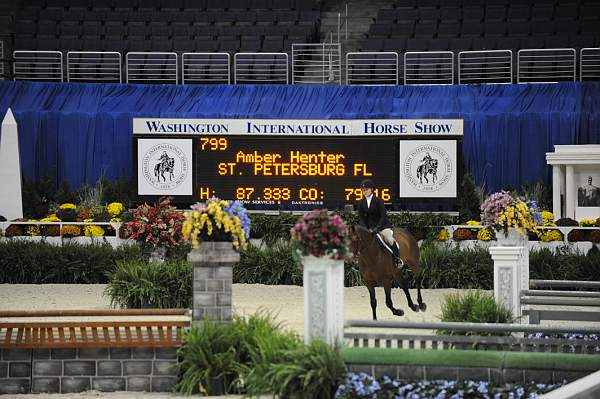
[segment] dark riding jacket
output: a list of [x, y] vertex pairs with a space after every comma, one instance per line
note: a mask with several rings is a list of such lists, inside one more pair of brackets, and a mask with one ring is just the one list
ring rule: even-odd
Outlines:
[[359, 225], [371, 230], [378, 232], [384, 229], [392, 227], [387, 218], [387, 212], [383, 201], [379, 198], [373, 195], [370, 206], [367, 205], [367, 201], [364, 197], [359, 203], [358, 210]]

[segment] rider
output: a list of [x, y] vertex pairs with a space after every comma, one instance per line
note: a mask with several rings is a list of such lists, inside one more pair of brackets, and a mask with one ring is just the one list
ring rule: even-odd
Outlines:
[[167, 162], [170, 158], [165, 150], [164, 152], [163, 150], [163, 154], [160, 156], [159, 160], [160, 158], [161, 163], [163, 162]]
[[428, 151], [422, 160], [420, 161], [424, 164], [429, 164], [433, 159]]
[[402, 262], [400, 255], [399, 247], [393, 235], [392, 227], [387, 218], [387, 214], [385, 206], [382, 200], [373, 194], [374, 184], [369, 178], [361, 182], [361, 186], [363, 197], [358, 206], [358, 211], [359, 225], [363, 226], [373, 233], [379, 233], [388, 246], [389, 245], [393, 252], [394, 264], [398, 267], [402, 267]]

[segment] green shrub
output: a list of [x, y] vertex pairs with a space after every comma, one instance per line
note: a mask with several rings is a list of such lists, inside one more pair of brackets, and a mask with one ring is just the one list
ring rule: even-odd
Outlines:
[[[474, 290], [461, 294], [450, 294], [445, 296], [441, 307], [442, 313], [440, 319], [444, 322], [461, 322], [484, 323], [512, 323], [514, 320], [511, 310], [501, 304], [496, 303], [493, 295], [478, 290]], [[470, 331], [441, 331], [442, 334], [461, 335], [471, 335]], [[494, 333], [483, 335], [495, 335]], [[481, 333], [476, 333], [476, 335], [481, 335]], [[504, 333], [499, 334], [504, 336]]]
[[111, 305], [132, 308], [148, 307], [155, 308], [189, 308], [192, 300], [192, 293], [193, 271], [191, 263], [182, 260], [174, 261], [166, 261], [162, 263], [152, 262], [148, 264], [146, 260], [137, 259], [125, 261], [118, 261], [115, 270], [108, 273], [109, 281], [104, 294], [111, 298]]
[[276, 397], [282, 398], [299, 399], [309, 398], [314, 399], [328, 399], [333, 398], [336, 391], [345, 376], [346, 370], [344, 363], [340, 355], [335, 349], [320, 341], [316, 340], [307, 346], [302, 346], [288, 350], [279, 350], [265, 349], [259, 345], [259, 353], [253, 353], [253, 369], [243, 376], [249, 397], [264, 394], [272, 394]]
[[279, 240], [289, 241], [290, 237], [290, 230], [298, 220], [299, 216], [291, 213], [282, 213], [278, 215], [250, 214], [249, 216], [251, 223], [251, 238], [262, 238], [263, 242], [268, 246], [274, 246]]
[[47, 284], [51, 283], [70, 284], [102, 284], [108, 281], [106, 274], [114, 269], [117, 261], [122, 260], [140, 259], [142, 255], [138, 247], [130, 245], [123, 245], [115, 249], [108, 243], [86, 245], [75, 243], [66, 243], [62, 246], [53, 245], [43, 241], [37, 242], [16, 239], [0, 242], [0, 283], [21, 284]]
[[461, 249], [451, 244], [426, 243], [421, 246], [420, 255], [421, 274], [424, 288], [472, 288], [491, 289], [493, 285], [493, 262], [487, 249], [477, 246], [472, 249]]
[[[205, 394], [242, 393], [246, 391], [247, 381], [251, 381], [254, 372], [265, 365], [258, 366], [253, 362], [268, 357], [278, 358], [281, 351], [296, 349], [301, 345], [300, 338], [293, 332], [282, 332], [280, 325], [275, 322], [271, 314], [264, 312], [260, 312], [247, 318], [235, 316], [230, 323], [215, 323], [205, 319], [202, 323], [201, 329], [195, 326], [185, 333], [182, 345], [178, 351], [180, 359], [179, 366], [181, 377], [177, 387], [178, 391], [188, 395], [198, 392]], [[245, 375], [240, 379], [240, 374]]]
[[[273, 247], [269, 247], [261, 249], [251, 245], [244, 251], [240, 255], [240, 262], [233, 267], [233, 283], [276, 285], [303, 285], [303, 279], [301, 266], [294, 254], [292, 245], [288, 242], [279, 242]], [[351, 286], [362, 285], [362, 278], [356, 264], [356, 258], [345, 263], [345, 286], [349, 287]]]
[[298, 264], [294, 258], [293, 253], [293, 249], [289, 243], [280, 242], [273, 247], [269, 247], [260, 249], [250, 244], [247, 249], [240, 254], [240, 262], [233, 267], [233, 283], [280, 285], [302, 285], [302, 273]]
[[480, 220], [480, 205], [483, 201], [483, 199], [479, 197], [477, 187], [472, 176], [468, 172], [463, 178], [460, 191], [458, 195], [458, 207], [459, 215], [458, 222], [462, 224], [470, 220]]

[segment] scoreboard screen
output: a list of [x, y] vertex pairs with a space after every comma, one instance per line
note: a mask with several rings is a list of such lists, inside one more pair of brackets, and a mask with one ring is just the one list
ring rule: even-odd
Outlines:
[[228, 200], [241, 200], [248, 210], [308, 210], [325, 207], [329, 209], [343, 208], [347, 204], [354, 204], [363, 198], [359, 187], [362, 180], [368, 178], [373, 180], [376, 194], [393, 210], [413, 210], [452, 211], [456, 209], [457, 176], [461, 175], [461, 151], [455, 139], [423, 140], [392, 136], [366, 137], [362, 136], [330, 137], [235, 135], [203, 135], [171, 137], [140, 135], [135, 138], [138, 194], [141, 200], [152, 201], [160, 196], [173, 196], [176, 204], [181, 207], [215, 197]]
[[195, 158], [194, 179], [197, 187], [196, 191], [201, 201], [214, 197], [242, 200], [249, 209], [311, 209], [315, 207], [342, 207], [346, 203], [353, 203], [361, 198], [360, 181], [370, 177], [375, 182], [377, 195], [385, 201], [390, 203], [397, 195], [396, 176], [397, 166], [397, 141], [392, 138], [375, 139], [357, 138], [306, 138], [298, 137], [272, 138], [227, 136], [223, 137], [210, 136], [195, 139]]

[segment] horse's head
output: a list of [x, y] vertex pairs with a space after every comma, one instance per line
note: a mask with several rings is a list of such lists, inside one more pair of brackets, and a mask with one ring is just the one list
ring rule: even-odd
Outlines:
[[372, 238], [372, 236], [368, 229], [359, 225], [355, 225], [350, 228], [350, 236], [349, 234], [350, 242], [350, 251], [356, 255], [368, 242], [367, 240]]

